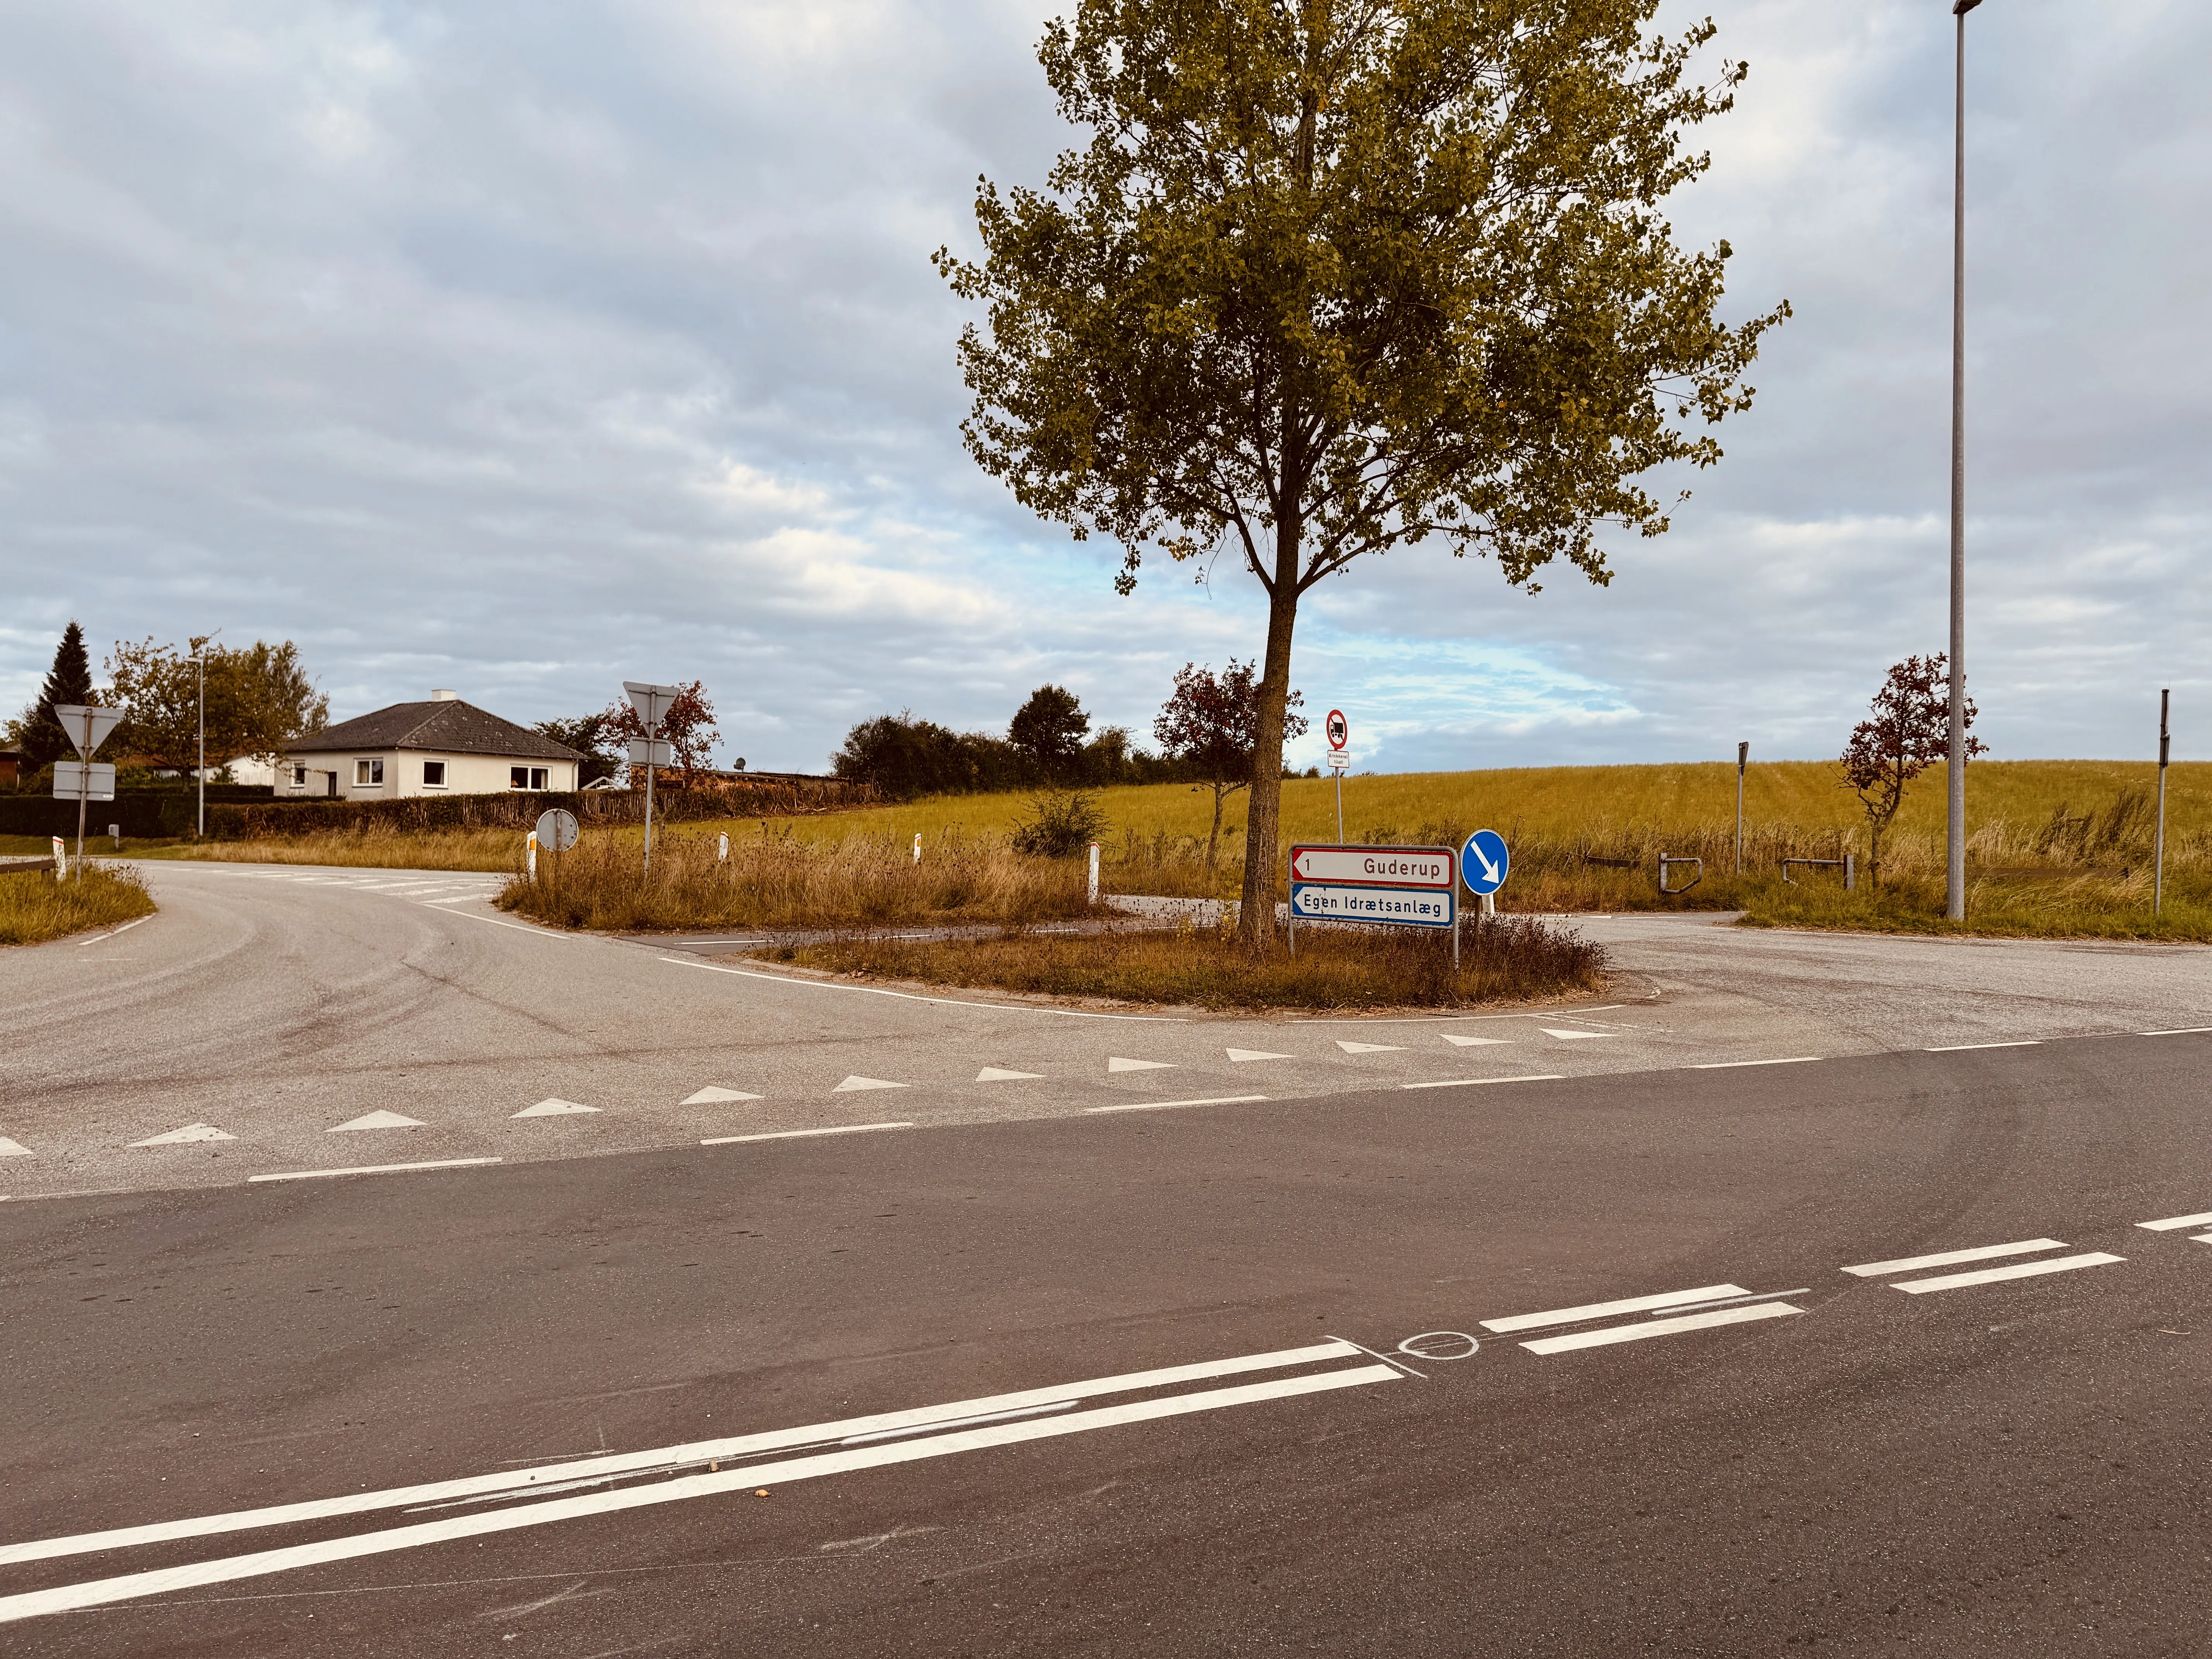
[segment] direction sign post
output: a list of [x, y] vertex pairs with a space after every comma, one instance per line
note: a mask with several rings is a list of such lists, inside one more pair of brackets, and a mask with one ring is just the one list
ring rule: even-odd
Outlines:
[[53, 714], [82, 757], [81, 762], [56, 762], [54, 791], [57, 799], [76, 799], [79, 806], [76, 879], [81, 882], [88, 801], [92, 799], [112, 800], [114, 795], [114, 767], [111, 764], [93, 764], [94, 754], [124, 717], [122, 709], [96, 706], [55, 705]]
[[1396, 846], [1352, 848], [1340, 845], [1297, 845], [1290, 848], [1290, 928], [1292, 951], [1297, 920], [1356, 922], [1447, 930], [1452, 934], [1455, 971], [1458, 962], [1455, 855], [1449, 848]]
[[[649, 875], [651, 857], [654, 775], [659, 751], [672, 746], [654, 742], [659, 738], [661, 726], [683, 690], [679, 686], [624, 681], [624, 690], [646, 732], [642, 761], [646, 766], [647, 793], [644, 844], [644, 870]], [[634, 740], [631, 746], [631, 763], [640, 763], [640, 744]]]

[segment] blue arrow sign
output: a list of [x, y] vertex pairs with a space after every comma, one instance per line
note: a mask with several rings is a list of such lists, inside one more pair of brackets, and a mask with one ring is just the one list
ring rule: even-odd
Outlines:
[[1510, 866], [1510, 852], [1502, 836], [1493, 830], [1484, 829], [1471, 834], [1460, 852], [1461, 875], [1468, 889], [1477, 896], [1486, 896], [1498, 891], [1505, 882]]

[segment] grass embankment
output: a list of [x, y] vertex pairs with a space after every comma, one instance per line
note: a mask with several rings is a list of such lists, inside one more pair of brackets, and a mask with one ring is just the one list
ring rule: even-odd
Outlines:
[[173, 860], [484, 872], [519, 872], [524, 863], [525, 832], [503, 828], [415, 832], [368, 824], [351, 829], [314, 832], [282, 840], [182, 842], [148, 848], [143, 855]]
[[0, 876], [0, 945], [37, 944], [83, 932], [115, 926], [153, 913], [156, 906], [135, 869], [87, 863], [80, 881], [75, 872], [58, 884], [50, 872], [13, 872]]
[[1467, 930], [1460, 971], [1455, 975], [1447, 939], [1334, 928], [1302, 930], [1295, 956], [1280, 945], [1255, 963], [1231, 937], [1212, 929], [1073, 935], [1014, 933], [986, 939], [927, 941], [860, 938], [756, 952], [759, 957], [858, 976], [1132, 1003], [1184, 1006], [1215, 1010], [1450, 1008], [1595, 991], [1605, 983], [1603, 949], [1536, 918], [1503, 917]]
[[988, 922], [1011, 926], [1091, 915], [1083, 861], [1024, 857], [995, 839], [945, 838], [917, 865], [909, 849], [875, 836], [814, 846], [784, 836], [733, 837], [728, 860], [720, 860], [715, 836], [695, 833], [656, 835], [652, 876], [643, 876], [640, 842], [619, 834], [590, 836], [560, 859], [541, 854], [535, 883], [519, 874], [497, 898], [501, 907], [556, 926], [620, 930], [718, 927], [867, 927], [890, 924]]

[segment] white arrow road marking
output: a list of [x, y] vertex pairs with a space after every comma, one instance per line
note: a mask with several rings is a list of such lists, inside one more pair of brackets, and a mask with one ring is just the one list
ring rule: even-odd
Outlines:
[[1785, 1303], [1770, 1302], [1523, 1341], [1520, 1346], [1541, 1355], [1670, 1335], [1680, 1333], [1775, 1318], [1802, 1313], [1803, 1310]]
[[2136, 1224], [2139, 1228], [2155, 1231], [2177, 1231], [2212, 1224], [2212, 1212]]
[[2013, 1264], [2006, 1267], [1893, 1284], [1893, 1287], [1908, 1293], [1916, 1294], [2025, 1278], [2121, 1262], [2125, 1258], [2101, 1252]]
[[758, 1100], [764, 1097], [717, 1086], [710, 1085], [700, 1089], [680, 1103], [686, 1106], [712, 1103]]
[[1496, 1045], [1509, 1043], [1511, 1040], [1485, 1036], [1464, 1036], [1449, 1033], [1443, 1033], [1443, 1039], [1449, 1043], [1459, 1047]]
[[33, 1155], [29, 1149], [11, 1139], [0, 1136], [0, 1157], [28, 1156]]
[[978, 1073], [975, 1081], [979, 1083], [1009, 1080], [1040, 1080], [1043, 1075], [986, 1066]]
[[1397, 1045], [1389, 1045], [1340, 1040], [1337, 1040], [1337, 1046], [1343, 1051], [1349, 1054], [1386, 1052], [1403, 1052], [1402, 1048]]
[[387, 1109], [380, 1109], [343, 1124], [332, 1127], [327, 1133], [359, 1131], [388, 1127], [423, 1127], [422, 1121], [413, 1119]]
[[1842, 1271], [1860, 1277], [1877, 1276], [2066, 1248], [2065, 1243], [2047, 1237], [2019, 1242], [1954, 1250], [1843, 1267]]
[[131, 1145], [140, 1147], [234, 1139], [235, 1136], [204, 1123], [193, 1123], [173, 1131], [147, 1138]]
[[1616, 1033], [1551, 1028], [1539, 1028], [1547, 1035], [1564, 1040], [1571, 1040], [1609, 1037]]
[[878, 1079], [856, 1075], [849, 1075], [833, 1089], [831, 1092], [849, 1092], [903, 1088], [910, 1085], [902, 1083]]
[[1225, 1049], [1226, 1057], [1232, 1062], [1241, 1063], [1290, 1058], [1294, 1056], [1285, 1054], [1230, 1048]]
[[1173, 1069], [1174, 1063], [1146, 1060], [1109, 1056], [1107, 1069], [1109, 1073], [1115, 1073], [1155, 1069]]
[[548, 1097], [511, 1115], [516, 1119], [569, 1115], [597, 1113], [599, 1109], [555, 1097]]

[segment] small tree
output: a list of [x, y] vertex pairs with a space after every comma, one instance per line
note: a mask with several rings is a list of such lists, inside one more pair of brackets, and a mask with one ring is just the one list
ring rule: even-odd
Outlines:
[[[271, 762], [290, 744], [327, 725], [328, 703], [305, 670], [296, 645], [288, 641], [275, 646], [258, 641], [248, 647], [204, 650], [204, 752], [211, 765], [218, 768], [243, 755]], [[118, 642], [105, 662], [115, 700], [125, 710], [121, 744], [182, 775], [196, 770], [201, 752], [202, 665], [191, 655], [149, 640]]]
[[[671, 744], [675, 763], [683, 769], [686, 787], [694, 781], [696, 770], [708, 763], [720, 736], [711, 702], [704, 692], [702, 680], [678, 685], [678, 694], [662, 721], [659, 738]], [[626, 700], [611, 704], [602, 717], [612, 724], [611, 739], [623, 741], [647, 737], [646, 731], [633, 706]]]
[[9, 737], [28, 760], [25, 775], [41, 770], [57, 760], [74, 753], [73, 746], [53, 714], [57, 705], [87, 704], [94, 699], [89, 663], [80, 624], [73, 620], [66, 625], [38, 699], [9, 725]]
[[578, 782], [580, 788], [613, 777], [621, 767], [623, 744], [611, 709], [573, 718], [558, 718], [538, 722], [533, 729], [554, 741], [577, 750], [586, 757], [579, 765]]
[[[1261, 734], [1261, 705], [1257, 663], [1240, 664], [1233, 657], [1221, 676], [1188, 663], [1176, 676], [1174, 690], [1154, 723], [1154, 736], [1169, 757], [1184, 763], [1213, 791], [1213, 813], [1206, 857], [1209, 869], [1215, 865], [1225, 797], [1249, 785]], [[1304, 706], [1301, 692], [1288, 692], [1282, 734], [1285, 740], [1302, 736], [1309, 724], [1296, 710]]]
[[[1882, 838], [1901, 806], [1906, 786], [1931, 766], [1948, 759], [1948, 656], [1939, 652], [1927, 658], [1911, 657], [1893, 665], [1871, 704], [1872, 719], [1857, 724], [1839, 760], [1844, 786], [1855, 791], [1863, 805], [1869, 824], [1869, 882], [1879, 882]], [[1966, 745], [1968, 758], [1987, 751], [1988, 744], [1969, 735]], [[1976, 705], [1968, 698], [1964, 718], [1969, 730], [1976, 717]]]
[[1036, 690], [1014, 716], [1008, 728], [1008, 741], [1026, 757], [1042, 777], [1051, 781], [1069, 775], [1079, 757], [1090, 722], [1077, 697], [1063, 687], [1048, 684]]

